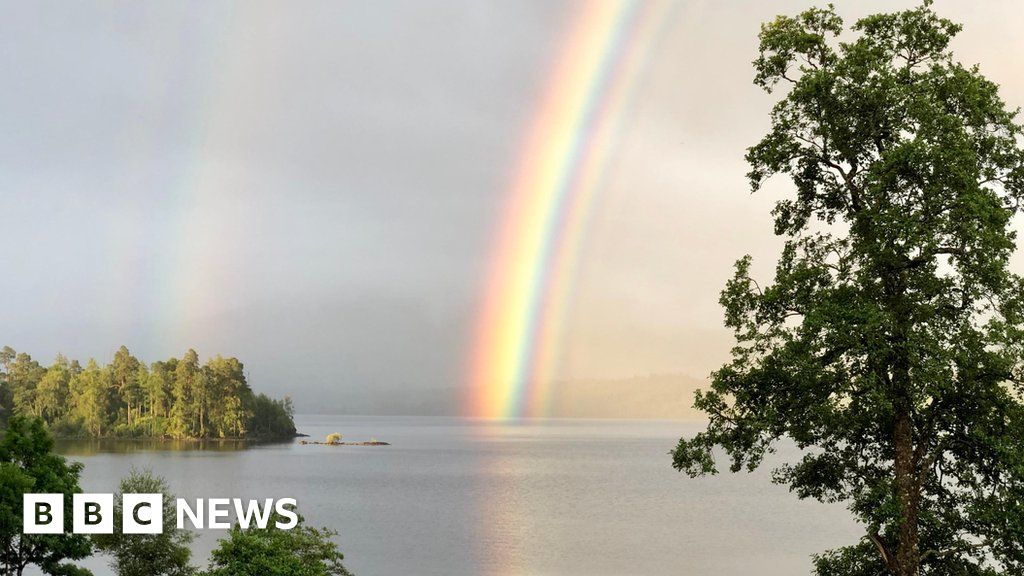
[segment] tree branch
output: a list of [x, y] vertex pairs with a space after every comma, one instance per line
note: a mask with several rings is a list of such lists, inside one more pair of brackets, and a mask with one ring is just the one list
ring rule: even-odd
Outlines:
[[891, 569], [892, 565], [892, 558], [885, 545], [876, 532], [869, 532], [867, 536], [871, 542], [875, 545], [886, 567]]
[[947, 557], [958, 552], [963, 552], [981, 549], [989, 546], [989, 542], [984, 541], [982, 542], [972, 544], [964, 543], [960, 546], [953, 547], [945, 550], [940, 551], [932, 549], [925, 551], [920, 557], [921, 562], [924, 562], [927, 558], [932, 557], [939, 559]]

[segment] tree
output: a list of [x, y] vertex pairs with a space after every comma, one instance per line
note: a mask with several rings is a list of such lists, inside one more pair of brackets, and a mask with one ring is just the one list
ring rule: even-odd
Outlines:
[[231, 529], [227, 538], [221, 540], [211, 556], [211, 567], [203, 576], [351, 576], [342, 563], [343, 555], [332, 540], [336, 533], [330, 530], [313, 528], [305, 525], [303, 517], [299, 516], [299, 524], [291, 529], [276, 528], [276, 523], [284, 518], [274, 513], [265, 529], [254, 528], [242, 530], [237, 524]]
[[75, 403], [74, 411], [92, 437], [102, 437], [108, 417], [110, 403], [107, 380], [104, 370], [100, 368], [94, 359], [90, 359], [84, 369], [72, 378], [71, 386]]
[[929, 2], [914, 10], [869, 16], [854, 24], [849, 42], [835, 42], [844, 25], [831, 7], [778, 18], [762, 27], [755, 82], [769, 92], [783, 85], [789, 90], [773, 109], [771, 131], [747, 153], [753, 190], [774, 174], [789, 176], [796, 195], [778, 201], [773, 212], [776, 233], [786, 238], [772, 284], [761, 286], [751, 276], [751, 259], [742, 258], [721, 296], [727, 325], [736, 332], [732, 361], [714, 373], [710, 390], [698, 393], [695, 405], [710, 416], [706, 431], [678, 443], [673, 466], [694, 476], [717, 472], [713, 448], [724, 448], [734, 471], [756, 468], [779, 439], [787, 438], [805, 452], [802, 460], [779, 467], [774, 476], [801, 497], [845, 503], [867, 530], [861, 542], [817, 556], [815, 566], [820, 575], [1020, 574], [1024, 565], [1024, 282], [1007, 268], [1016, 240], [1010, 224], [1024, 194], [1024, 132], [999, 97], [996, 85], [953, 59], [947, 47], [961, 26], [935, 15]]
[[[177, 527], [175, 522], [176, 514], [175, 499], [164, 479], [149, 472], [132, 470], [129, 475], [121, 480], [119, 491], [115, 496], [115, 508], [113, 515], [115, 525], [114, 534], [95, 535], [94, 540], [98, 548], [112, 555], [111, 567], [118, 576], [191, 576], [197, 571], [190, 563], [191, 554], [189, 546], [194, 537], [193, 533]], [[163, 532], [156, 534], [123, 534], [121, 529], [122, 507], [121, 496], [126, 493], [147, 494], [163, 494]]]
[[7, 366], [6, 379], [12, 393], [13, 399], [14, 412], [29, 415], [38, 415], [36, 403], [37, 386], [45, 373], [45, 369], [27, 353], [18, 353], [13, 360]]
[[132, 424], [132, 407], [138, 405], [141, 401], [141, 389], [139, 382], [138, 373], [141, 367], [140, 363], [129, 351], [126, 346], [122, 345], [115, 354], [109, 370], [109, 374], [114, 384], [113, 388], [117, 390], [121, 399], [125, 404], [126, 412], [126, 423], [129, 428]]
[[66, 534], [42, 535], [22, 534], [22, 519], [23, 493], [60, 493], [65, 495], [65, 510], [71, 510], [72, 494], [80, 492], [78, 480], [82, 465], [69, 462], [53, 452], [53, 442], [41, 420], [16, 415], [11, 417], [0, 441], [0, 566], [4, 574], [20, 576], [29, 565], [36, 565], [46, 574], [68, 576], [90, 573], [67, 562], [87, 557], [91, 552], [90, 542], [84, 535], [70, 534], [71, 522], [70, 514], [65, 514]]
[[0, 351], [0, 368], [2, 368], [2, 374], [0, 374], [0, 424], [6, 422], [13, 410], [14, 405], [13, 400], [13, 392], [11, 388], [10, 377], [10, 365], [16, 356], [16, 352], [10, 346], [4, 346]]
[[293, 410], [290, 398], [286, 397], [282, 400], [275, 400], [262, 393], [251, 397], [251, 419], [247, 429], [250, 435], [257, 438], [274, 439], [293, 437], [296, 431], [293, 419]]
[[195, 435], [199, 430], [197, 419], [198, 412], [195, 408], [195, 390], [203, 385], [200, 381], [202, 377], [198, 360], [198, 355], [193, 349], [189, 349], [180, 361], [176, 362], [170, 427], [175, 437], [187, 437]]
[[223, 437], [243, 437], [246, 432], [246, 423], [252, 415], [245, 409], [245, 401], [253, 394], [247, 383], [242, 363], [235, 358], [227, 358], [217, 355], [206, 363], [204, 370], [209, 387], [209, 394], [218, 401], [209, 403], [209, 421], [216, 436]]
[[151, 414], [158, 417], [163, 417], [167, 415], [169, 402], [171, 397], [171, 393], [173, 377], [173, 369], [169, 368], [167, 362], [154, 362], [151, 367], [147, 381], [146, 392], [147, 397], [150, 403], [149, 409]]
[[53, 365], [48, 368], [40, 380], [38, 386], [35, 400], [36, 408], [35, 413], [49, 421], [57, 420], [65, 415], [68, 406], [69, 386], [72, 373], [70, 364], [66, 357], [58, 353]]
[[5, 373], [9, 372], [11, 363], [13, 362], [17, 355], [16, 351], [6, 344], [0, 351], [0, 367], [2, 367]]

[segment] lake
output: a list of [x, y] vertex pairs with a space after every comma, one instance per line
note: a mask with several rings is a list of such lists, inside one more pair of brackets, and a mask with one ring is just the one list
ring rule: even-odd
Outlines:
[[[347, 441], [378, 439], [393, 445], [376, 447], [301, 445], [297, 442], [246, 447], [233, 443], [184, 444], [114, 441], [60, 442], [60, 451], [85, 465], [81, 483], [84, 491], [110, 492], [131, 468], [148, 469], [165, 477], [179, 497], [296, 498], [308, 523], [335, 529], [349, 569], [359, 576], [681, 575], [766, 576], [810, 573], [810, 554], [857, 540], [862, 534], [841, 507], [797, 500], [786, 488], [772, 484], [767, 470], [692, 480], [672, 469], [669, 453], [681, 435], [698, 432], [700, 424], [673, 422], [571, 420], [534, 420], [511, 424], [452, 418], [402, 417], [297, 416], [297, 428], [320, 442], [330, 432], [341, 432]], [[204, 531], [194, 544], [196, 562], [203, 564], [222, 531]], [[111, 573], [103, 557], [83, 563], [98, 575]]]

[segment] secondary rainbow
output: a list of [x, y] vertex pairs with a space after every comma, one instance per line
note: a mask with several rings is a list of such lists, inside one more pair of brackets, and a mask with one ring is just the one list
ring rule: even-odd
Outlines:
[[646, 2], [612, 0], [586, 3], [573, 22], [561, 53], [551, 69], [550, 78], [522, 144], [508, 192], [508, 200], [493, 252], [468, 363], [466, 412], [486, 419], [544, 415], [552, 381], [556, 376], [565, 313], [572, 291], [578, 257], [592, 209], [600, 193], [610, 155], [614, 149], [632, 91], [646, 64], [650, 50], [663, 31], [674, 3], [669, 0]]

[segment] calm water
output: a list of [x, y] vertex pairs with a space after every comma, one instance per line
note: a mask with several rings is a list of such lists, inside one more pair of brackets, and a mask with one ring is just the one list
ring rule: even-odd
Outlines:
[[[60, 444], [62, 452], [85, 464], [82, 482], [85, 491], [111, 491], [132, 467], [149, 469], [165, 477], [180, 497], [296, 498], [309, 523], [336, 528], [348, 567], [359, 576], [678, 575], [789, 575], [809, 573], [810, 553], [858, 539], [860, 533], [840, 508], [796, 500], [782, 487], [772, 485], [766, 472], [693, 480], [672, 470], [668, 453], [680, 435], [696, 432], [699, 424], [625, 421], [536, 421], [511, 426], [450, 418], [309, 416], [296, 418], [299, 429], [317, 439], [337, 430], [348, 440], [382, 439], [394, 445], [384, 447], [325, 447], [291, 443], [244, 448], [228, 443], [202, 448], [118, 442]], [[194, 546], [196, 560], [204, 562], [221, 531], [203, 531]], [[86, 564], [98, 575], [110, 573], [103, 558], [93, 558]]]

